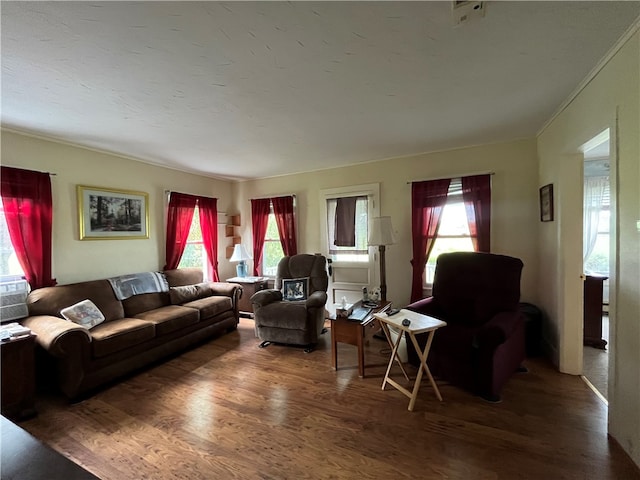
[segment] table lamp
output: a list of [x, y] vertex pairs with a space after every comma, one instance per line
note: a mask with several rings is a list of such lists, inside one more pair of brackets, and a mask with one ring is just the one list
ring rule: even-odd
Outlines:
[[393, 231], [390, 217], [386, 216], [384, 217], [376, 217], [372, 218], [369, 231], [368, 244], [370, 246], [378, 246], [380, 254], [380, 285], [381, 301], [386, 302], [387, 300], [386, 294], [387, 290], [386, 281], [386, 264], [385, 253], [386, 245], [391, 245], [395, 243], [395, 239]]
[[246, 260], [250, 260], [251, 257], [245, 248], [242, 244], [235, 244], [233, 253], [229, 260], [232, 262], [239, 262], [236, 268], [238, 278], [239, 277], [247, 277], [247, 267]]

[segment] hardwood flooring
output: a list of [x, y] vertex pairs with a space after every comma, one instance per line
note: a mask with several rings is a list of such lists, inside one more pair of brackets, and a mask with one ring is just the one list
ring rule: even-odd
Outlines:
[[439, 403], [427, 382], [423, 382], [414, 412], [407, 412], [408, 398], [395, 389], [380, 390], [388, 353], [381, 354], [387, 343], [373, 338], [366, 351], [367, 378], [358, 378], [356, 347], [340, 344], [338, 372], [331, 369], [330, 334], [325, 334], [316, 351], [307, 355], [299, 348], [274, 345], [258, 349], [251, 319], [242, 319], [237, 331], [218, 338], [128, 378], [78, 404], [69, 405], [60, 396], [39, 396], [36, 406], [40, 415], [20, 425], [49, 445], [104, 480], [141, 479], [447, 479], [640, 479], [639, 470], [616, 443], [607, 439], [605, 406], [578, 376], [562, 375], [543, 359], [527, 360], [528, 373], [515, 375], [504, 390], [502, 403], [492, 405], [455, 387], [439, 382], [444, 401]]

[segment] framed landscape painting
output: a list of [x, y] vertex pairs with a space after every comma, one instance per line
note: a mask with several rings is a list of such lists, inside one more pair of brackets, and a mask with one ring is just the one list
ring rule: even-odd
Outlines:
[[78, 185], [77, 190], [79, 225], [79, 240], [132, 239], [144, 239], [149, 238], [149, 216], [148, 193], [140, 192]]

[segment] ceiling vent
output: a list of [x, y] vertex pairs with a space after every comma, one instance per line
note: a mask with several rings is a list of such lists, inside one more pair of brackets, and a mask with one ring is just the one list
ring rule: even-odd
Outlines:
[[472, 18], [484, 17], [485, 13], [485, 6], [486, 2], [482, 1], [452, 1], [452, 21], [454, 26], [457, 26], [467, 22]]

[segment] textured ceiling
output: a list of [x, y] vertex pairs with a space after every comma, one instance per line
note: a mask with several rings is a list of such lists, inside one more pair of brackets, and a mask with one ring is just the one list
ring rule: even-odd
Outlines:
[[315, 170], [437, 150], [533, 136], [636, 19], [640, 11], [640, 2], [486, 2], [486, 15], [453, 27], [450, 2], [2, 2], [2, 126], [112, 152], [170, 167], [218, 177], [248, 179]]

